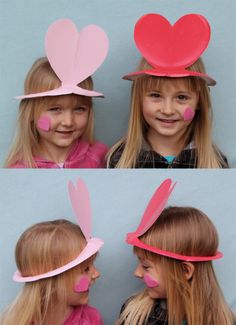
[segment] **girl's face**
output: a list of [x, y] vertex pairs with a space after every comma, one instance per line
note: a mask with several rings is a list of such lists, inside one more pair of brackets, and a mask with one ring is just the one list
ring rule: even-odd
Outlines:
[[100, 273], [96, 268], [93, 262], [92, 260], [92, 262], [86, 265], [82, 270], [78, 270], [78, 275], [75, 276], [74, 282], [72, 288], [70, 288], [68, 295], [68, 306], [77, 306], [83, 304], [87, 304], [89, 299], [89, 292], [90, 286], [94, 284], [96, 280], [100, 275]]
[[153, 299], [164, 299], [166, 298], [166, 294], [165, 283], [162, 270], [160, 265], [156, 262], [155, 263], [152, 261], [144, 258], [144, 257], [137, 255], [139, 262], [137, 267], [134, 273], [135, 276], [141, 279], [146, 283], [149, 296]]
[[70, 147], [77, 139], [81, 137], [86, 129], [88, 123], [89, 113], [90, 108], [88, 104], [87, 98], [82, 96], [68, 95], [63, 96], [58, 96], [50, 99], [50, 104], [44, 107], [41, 113], [38, 121], [36, 121], [36, 127], [39, 133], [40, 137], [40, 142], [42, 146], [45, 144], [47, 148], [53, 149], [59, 149], [57, 148], [65, 149]]
[[154, 89], [149, 91], [144, 94], [142, 105], [142, 110], [144, 118], [149, 127], [148, 132], [160, 137], [179, 138], [185, 133], [186, 129], [191, 122], [197, 109], [198, 101], [199, 99], [197, 93], [190, 91], [185, 83], [183, 79], [166, 79], [161, 88], [162, 89]]

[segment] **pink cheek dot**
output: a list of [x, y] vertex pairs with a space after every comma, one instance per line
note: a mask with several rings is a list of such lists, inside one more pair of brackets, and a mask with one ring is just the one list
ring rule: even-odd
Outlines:
[[183, 114], [184, 121], [188, 121], [192, 120], [195, 115], [195, 111], [191, 108], [189, 107], [187, 108], [186, 108]]
[[159, 282], [149, 275], [147, 274], [145, 274], [144, 277], [144, 282], [146, 283], [147, 287], [150, 287], [151, 288], [159, 286]]
[[86, 277], [82, 277], [79, 282], [75, 284], [74, 288], [74, 292], [84, 292], [88, 291], [90, 284], [90, 280]]
[[50, 118], [47, 116], [43, 116], [37, 121], [37, 125], [39, 129], [44, 131], [48, 132], [50, 128]]

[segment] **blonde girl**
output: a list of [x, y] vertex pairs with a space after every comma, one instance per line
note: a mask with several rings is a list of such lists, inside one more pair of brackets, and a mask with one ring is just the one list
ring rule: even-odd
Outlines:
[[[107, 166], [113, 168], [220, 168], [228, 166], [226, 159], [212, 141], [212, 113], [209, 86], [215, 84], [214, 80], [206, 74], [205, 68], [200, 56], [208, 44], [210, 37], [210, 27], [204, 17], [192, 14], [184, 16], [173, 26], [169, 26], [173, 33], [173, 40], [168, 40], [168, 32], [162, 27], [169, 23], [163, 16], [153, 14], [149, 14], [140, 18], [135, 27], [134, 35], [136, 44], [143, 56], [137, 70], [123, 78], [133, 80], [131, 96], [131, 109], [127, 134], [112, 147], [107, 157]], [[179, 25], [182, 30], [188, 48], [183, 50], [183, 45], [174, 32]], [[194, 32], [194, 27], [198, 29], [198, 33]], [[191, 26], [193, 26], [193, 33], [191, 34]]]
[[134, 252], [138, 259], [138, 265], [133, 275], [144, 281], [147, 286], [145, 290], [127, 300], [123, 307], [119, 320], [117, 324], [156, 325], [172, 324], [177, 325], [229, 325], [236, 324], [236, 318], [225, 301], [213, 268], [212, 260], [221, 258], [222, 254], [218, 250], [218, 234], [211, 220], [200, 210], [190, 207], [170, 207], [163, 210], [164, 205], [172, 190], [170, 180], [165, 180], [154, 195], [147, 208], [137, 230], [127, 235], [127, 243], [134, 245]]
[[[98, 251], [103, 244], [101, 239], [88, 237], [88, 230], [90, 226], [90, 213], [87, 205], [85, 207], [82, 215], [80, 210], [76, 210], [78, 219], [81, 223], [81, 227], [67, 220], [57, 220], [44, 222], [36, 224], [29, 228], [22, 234], [17, 243], [15, 253], [16, 262], [18, 270], [14, 275], [13, 280], [26, 283], [18, 296], [2, 315], [0, 324], [4, 325], [11, 325], [15, 324], [20, 325], [74, 325], [78, 324], [83, 325], [102, 325], [100, 313], [95, 308], [88, 305], [89, 295], [89, 289], [100, 275], [94, 264], [95, 259]], [[87, 198], [87, 192], [82, 181], [78, 181], [78, 188], [73, 188], [72, 183], [70, 190], [73, 209], [76, 209], [76, 202], [72, 196], [74, 195], [79, 204], [83, 206], [82, 198]], [[81, 190], [80, 197], [75, 193]]]
[[[91, 168], [104, 167], [104, 157], [107, 151], [107, 146], [94, 140], [94, 118], [92, 96], [103, 96], [93, 90], [93, 83], [90, 75], [99, 67], [107, 54], [108, 42], [106, 35], [98, 26], [87, 26], [80, 32], [84, 38], [82, 43], [79, 42], [78, 33], [75, 25], [69, 20], [59, 20], [50, 26], [46, 36], [45, 43], [47, 56], [36, 60], [26, 77], [24, 91], [25, 95], [18, 97], [21, 101], [19, 109], [18, 128], [15, 138], [5, 163], [5, 167], [18, 168]], [[90, 42], [91, 32], [101, 41], [98, 46], [98, 58], [91, 56], [87, 59], [75, 56], [79, 48], [79, 53], [88, 51], [87, 47]], [[57, 40], [61, 33], [60, 40], [58, 44]]]

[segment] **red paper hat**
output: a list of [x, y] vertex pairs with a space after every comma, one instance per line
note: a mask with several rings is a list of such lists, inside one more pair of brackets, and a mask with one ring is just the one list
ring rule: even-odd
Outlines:
[[164, 77], [181, 77], [194, 76], [203, 78], [207, 83], [207, 84], [212, 86], [216, 84], [216, 81], [206, 74], [194, 71], [190, 71], [186, 69], [194, 63], [201, 55], [207, 47], [210, 39], [210, 27], [208, 22], [202, 15], [194, 14], [190, 14], [183, 16], [172, 26], [166, 18], [158, 14], [146, 14], [139, 19], [135, 25], [134, 36], [135, 43], [142, 55], [153, 68], [153, 69], [139, 71], [131, 73], [123, 77], [125, 79], [132, 80], [142, 75], [148, 75]]
[[188, 256], [168, 251], [164, 250], [148, 245], [141, 241], [138, 237], [139, 237], [148, 231], [161, 214], [165, 207], [169, 197], [174, 189], [175, 184], [172, 184], [171, 179], [166, 179], [157, 189], [151, 199], [145, 211], [141, 221], [136, 231], [131, 233], [127, 233], [126, 242], [131, 245], [144, 249], [157, 254], [179, 260], [196, 262], [201, 261], [208, 261], [218, 259], [224, 255], [220, 252], [216, 252], [215, 256]]

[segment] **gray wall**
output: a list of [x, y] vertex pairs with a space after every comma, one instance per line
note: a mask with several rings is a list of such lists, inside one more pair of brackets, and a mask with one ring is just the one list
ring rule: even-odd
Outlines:
[[133, 255], [131, 246], [126, 245], [124, 241], [126, 233], [135, 230], [147, 204], [157, 186], [168, 176], [178, 183], [169, 201], [169, 205], [177, 205], [194, 206], [204, 211], [214, 222], [219, 232], [220, 238], [220, 249], [224, 254], [224, 258], [214, 262], [216, 271], [219, 281], [228, 303], [236, 309], [236, 262], [235, 258], [236, 242], [236, 223], [235, 219], [236, 205], [235, 197], [236, 183], [236, 174], [234, 170], [220, 171], [195, 171], [181, 170], [177, 171], [133, 170], [113, 171], [67, 170], [61, 172], [54, 170], [26, 170], [22, 173], [14, 170], [0, 170], [0, 272], [0, 311], [19, 293], [21, 285], [13, 282], [11, 278], [16, 268], [14, 261], [14, 251], [15, 245], [21, 233], [28, 227], [37, 222], [65, 217], [75, 222], [67, 192], [67, 183], [69, 179], [75, 181], [79, 177], [83, 178], [89, 188], [93, 213], [93, 235], [104, 239], [105, 244], [101, 251], [96, 263], [102, 275], [91, 291], [91, 303], [100, 309], [105, 319], [105, 325], [113, 324], [118, 314], [122, 302], [129, 296], [143, 287], [142, 283], [133, 277], [132, 273], [135, 269], [136, 259]]
[[12, 98], [23, 93], [23, 84], [26, 74], [35, 58], [44, 55], [44, 35], [49, 25], [54, 21], [61, 18], [71, 18], [80, 29], [88, 24], [97, 24], [105, 29], [110, 39], [110, 50], [106, 61], [96, 73], [94, 78], [96, 90], [104, 92], [106, 99], [95, 99], [96, 127], [96, 134], [98, 139], [111, 146], [126, 130], [129, 111], [129, 104], [130, 82], [120, 79], [123, 75], [134, 70], [139, 60], [139, 54], [134, 44], [133, 37], [133, 27], [138, 18], [146, 13], [155, 12], [164, 15], [173, 23], [181, 16], [188, 13], [196, 13], [203, 14], [210, 22], [212, 29], [212, 37], [211, 42], [203, 57], [209, 74], [213, 76], [218, 82], [217, 86], [211, 89], [214, 112], [214, 137], [215, 141], [227, 156], [232, 167], [236, 167], [236, 134], [235, 129], [236, 109], [235, 89], [236, 67], [236, 44], [235, 40], [236, 24], [235, 14], [236, 4], [235, 0], [124, 0], [60, 0], [54, 1], [42, 0], [20, 1], [12, 0], [6, 1], [0, 0], [0, 87], [1, 91], [0, 102], [0, 127], [1, 131], [0, 144], [0, 165], [2, 165], [10, 146], [14, 132], [18, 107], [18, 102]]

